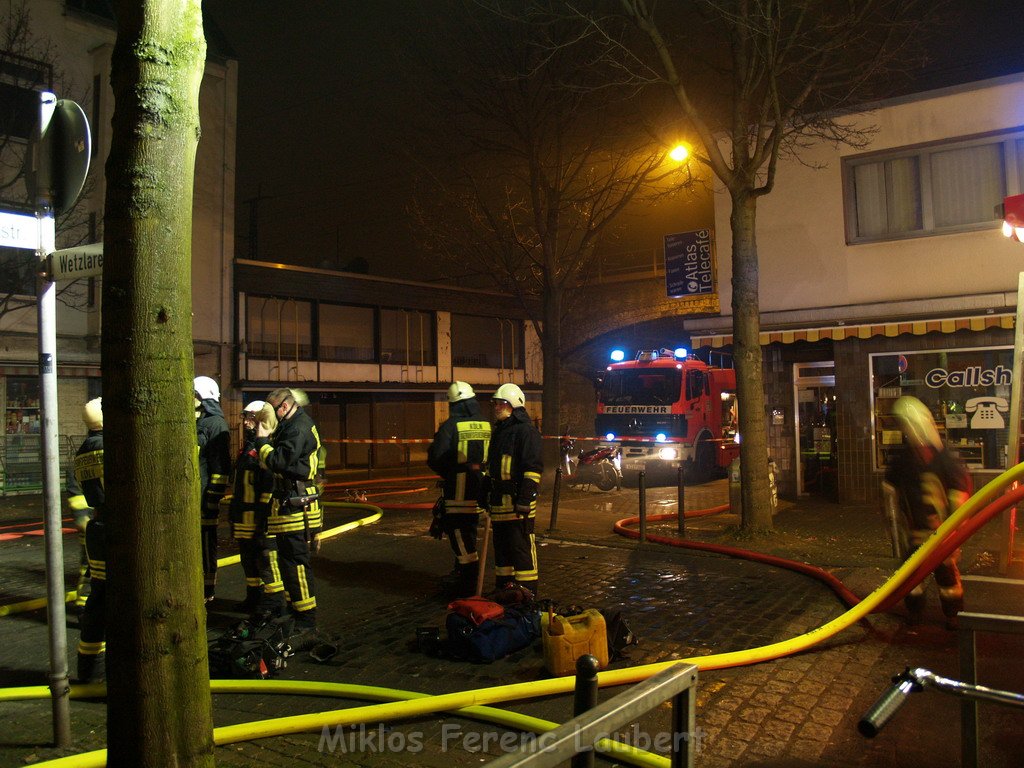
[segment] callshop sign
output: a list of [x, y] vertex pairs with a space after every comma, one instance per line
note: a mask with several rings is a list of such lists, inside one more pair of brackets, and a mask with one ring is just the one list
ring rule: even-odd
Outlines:
[[980, 366], [972, 366], [962, 370], [950, 371], [943, 368], [936, 368], [929, 370], [925, 376], [925, 384], [931, 388], [940, 388], [944, 386], [955, 387], [970, 387], [1004, 385], [1010, 385], [1012, 381], [1012, 369], [998, 364], [995, 368], [984, 368]]

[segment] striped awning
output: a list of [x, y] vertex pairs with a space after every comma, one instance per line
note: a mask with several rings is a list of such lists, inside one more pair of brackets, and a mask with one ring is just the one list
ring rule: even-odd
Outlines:
[[[801, 341], [815, 342], [822, 340], [838, 341], [849, 338], [869, 338], [877, 336], [894, 337], [905, 334], [922, 335], [935, 332], [950, 333], [962, 330], [981, 331], [991, 328], [1013, 329], [1014, 325], [1014, 314], [990, 314], [978, 316], [893, 323], [848, 325], [772, 331], [761, 331], [760, 336], [761, 346], [777, 342], [786, 344]], [[731, 334], [712, 335], [692, 335], [691, 346], [695, 348], [706, 346], [717, 348], [732, 344], [733, 338]]]

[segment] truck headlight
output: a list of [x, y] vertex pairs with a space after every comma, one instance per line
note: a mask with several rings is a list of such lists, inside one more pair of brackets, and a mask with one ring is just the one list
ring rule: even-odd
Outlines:
[[679, 458], [679, 449], [673, 446], [667, 446], [660, 449], [658, 454], [660, 459], [667, 461], [675, 460]]

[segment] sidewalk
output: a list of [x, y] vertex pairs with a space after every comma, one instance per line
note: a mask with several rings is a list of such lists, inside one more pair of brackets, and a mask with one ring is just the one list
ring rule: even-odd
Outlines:
[[[955, 634], [944, 630], [933, 585], [924, 623], [908, 628], [901, 607], [857, 625], [802, 654], [751, 666], [701, 672], [698, 687], [699, 767], [793, 766], [959, 766], [959, 702], [934, 692], [914, 695], [891, 727], [870, 742], [856, 734], [856, 721], [904, 666], [922, 666], [952, 677], [959, 675]], [[638, 513], [635, 489], [604, 493], [563, 490], [556, 530], [548, 532], [550, 509], [537, 514], [542, 597], [621, 612], [642, 641], [614, 668], [756, 647], [804, 633], [842, 614], [845, 608], [826, 586], [790, 571], [715, 554], [633, 541], [611, 533], [613, 521]], [[297, 658], [281, 676], [287, 679], [334, 681], [438, 693], [544, 679], [541, 654], [533, 648], [486, 666], [430, 658], [409, 649], [417, 627], [442, 624], [445, 602], [434, 586], [451, 565], [447, 546], [426, 536], [428, 511], [387, 510], [381, 522], [327, 541], [315, 565], [323, 626], [342, 637], [342, 653], [326, 666]], [[477, 766], [500, 753], [495, 739], [481, 752], [482, 739], [505, 729], [439, 714], [347, 732], [355, 751], [320, 751], [320, 734], [298, 734], [217, 748], [217, 763], [223, 766]], [[772, 539], [744, 539], [730, 514], [686, 521], [687, 538], [797, 558], [827, 568], [859, 595], [867, 594], [895, 569], [879, 514], [875, 509], [803, 500], [781, 506]], [[44, 612], [0, 617], [0, 686], [44, 684], [47, 667]], [[49, 701], [0, 704], [0, 765], [20, 765], [60, 755], [50, 746]], [[216, 725], [353, 706], [353, 701], [282, 696], [215, 695]], [[982, 738], [989, 738], [980, 764], [993, 768], [1019, 765], [1024, 743], [1024, 713], [982, 706]], [[979, 636], [980, 677], [988, 685], [1024, 691], [1018, 660], [1024, 641]], [[39, 541], [0, 541], [0, 574], [7, 603], [11, 593], [42, 595], [41, 563], [32, 566], [32, 549]], [[102, 701], [72, 703], [75, 752], [102, 746], [105, 713]], [[1024, 610], [1024, 601], [1005, 584], [965, 581], [967, 610]], [[238, 566], [223, 569], [210, 625], [227, 626], [236, 618], [228, 608], [245, 593]], [[963, 568], [967, 576], [993, 576], [991, 524], [964, 547]], [[571, 716], [572, 695], [495, 705], [561, 723]], [[727, 493], [724, 480], [686, 488], [688, 510], [724, 503]], [[648, 513], [675, 512], [675, 488], [647, 489]], [[636, 734], [656, 734], [667, 728], [667, 711], [663, 707], [638, 721]], [[673, 536], [676, 522], [650, 524], [649, 532]], [[419, 495], [393, 497], [399, 502], [433, 499], [433, 488]], [[2, 500], [0, 527], [16, 515]], [[73, 615], [69, 620], [69, 644], [73, 653], [77, 632]], [[602, 689], [602, 700], [625, 689]], [[374, 751], [370, 730], [384, 749]], [[328, 525], [341, 521], [331, 512]]]

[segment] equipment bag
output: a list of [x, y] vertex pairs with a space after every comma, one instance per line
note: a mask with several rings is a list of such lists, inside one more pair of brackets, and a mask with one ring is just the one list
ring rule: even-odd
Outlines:
[[289, 623], [269, 622], [261, 626], [255, 627], [247, 622], [242, 623], [210, 641], [208, 649], [210, 679], [264, 679], [275, 675], [287, 665], [287, 660], [293, 653], [287, 641], [290, 627]]
[[453, 611], [449, 613], [446, 619], [447, 640], [446, 647], [447, 655], [456, 659], [488, 663], [529, 646], [540, 637], [540, 627], [539, 614], [535, 611], [521, 611], [511, 608], [506, 610], [503, 617], [496, 619], [488, 619], [477, 625], [473, 620]]
[[469, 619], [476, 625], [481, 625], [484, 621], [503, 618], [506, 609], [500, 604], [478, 596], [453, 600], [448, 606], [448, 610]]

